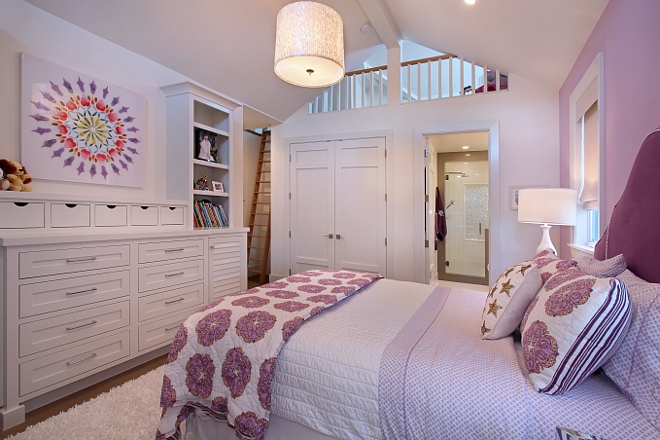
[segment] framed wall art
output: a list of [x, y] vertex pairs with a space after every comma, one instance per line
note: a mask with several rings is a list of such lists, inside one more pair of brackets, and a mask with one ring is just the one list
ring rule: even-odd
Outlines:
[[144, 138], [146, 123], [146, 96], [91, 76], [22, 52], [21, 60], [21, 162], [34, 178], [143, 188], [145, 179], [146, 155]]

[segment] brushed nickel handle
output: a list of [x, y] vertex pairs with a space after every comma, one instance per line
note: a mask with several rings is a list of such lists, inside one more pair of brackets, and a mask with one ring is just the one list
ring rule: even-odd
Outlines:
[[336, 238], [337, 240], [341, 239], [341, 235], [340, 234], [336, 234]]
[[184, 298], [182, 297], [176, 300], [171, 301], [167, 301], [163, 304], [168, 305], [180, 302], [184, 300]]
[[180, 252], [184, 251], [184, 248], [177, 248], [175, 249], [167, 249], [164, 251], [165, 253]]
[[170, 274], [165, 274], [165, 278], [169, 278], [179, 276], [184, 275], [184, 272], [183, 271], [179, 272]]
[[68, 366], [72, 366], [76, 364], [80, 363], [93, 358], [97, 356], [97, 354], [96, 353], [92, 353], [91, 355], [73, 362], [67, 362], [66, 365]]
[[323, 237], [331, 239], [333, 238], [333, 234], [326, 234], [328, 235], [323, 235]]
[[98, 321], [94, 320], [88, 323], [73, 327], [66, 327], [66, 330], [69, 331], [85, 327], [96, 324], [97, 322]]
[[93, 256], [91, 257], [76, 259], [66, 259], [66, 263], [75, 263], [91, 261], [96, 261], [97, 257]]
[[93, 288], [84, 290], [73, 292], [66, 292], [66, 294], [67, 296], [90, 292], [96, 291], [99, 290], [95, 287]]
[[180, 327], [182, 323], [181, 323], [179, 324], [178, 324], [174, 326], [167, 328], [165, 328], [165, 332], [170, 331], [174, 329], [180, 328]]

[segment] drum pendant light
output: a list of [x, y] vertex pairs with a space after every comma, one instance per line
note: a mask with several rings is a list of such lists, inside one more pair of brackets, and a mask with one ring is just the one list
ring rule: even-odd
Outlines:
[[343, 23], [338, 13], [333, 9], [323, 4], [309, 1], [302, 1], [287, 5], [278, 12], [277, 22], [275, 59], [275, 72], [280, 78], [292, 84], [304, 87], [327, 87], [340, 81], [345, 74], [344, 65]]

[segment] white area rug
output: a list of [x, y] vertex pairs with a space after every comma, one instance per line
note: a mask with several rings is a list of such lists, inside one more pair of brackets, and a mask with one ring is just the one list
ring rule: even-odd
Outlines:
[[144, 375], [115, 388], [83, 404], [77, 406], [37, 424], [29, 426], [25, 431], [7, 438], [14, 440], [41, 440], [53, 438], [71, 440], [154, 440], [161, 414], [160, 399], [164, 365]]

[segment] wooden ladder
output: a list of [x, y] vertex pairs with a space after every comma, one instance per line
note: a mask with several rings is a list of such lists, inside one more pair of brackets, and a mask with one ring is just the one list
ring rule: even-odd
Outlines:
[[[267, 267], [269, 255], [270, 239], [270, 168], [271, 159], [270, 154], [270, 130], [263, 130], [262, 134], [259, 154], [250, 216], [249, 221], [249, 230], [247, 238], [248, 258], [248, 272], [256, 273], [260, 274], [259, 285], [266, 283]], [[258, 270], [249, 267], [251, 261], [255, 261], [260, 262], [260, 269]], [[261, 241], [262, 246], [255, 246]], [[262, 256], [258, 259], [259, 254]]]

